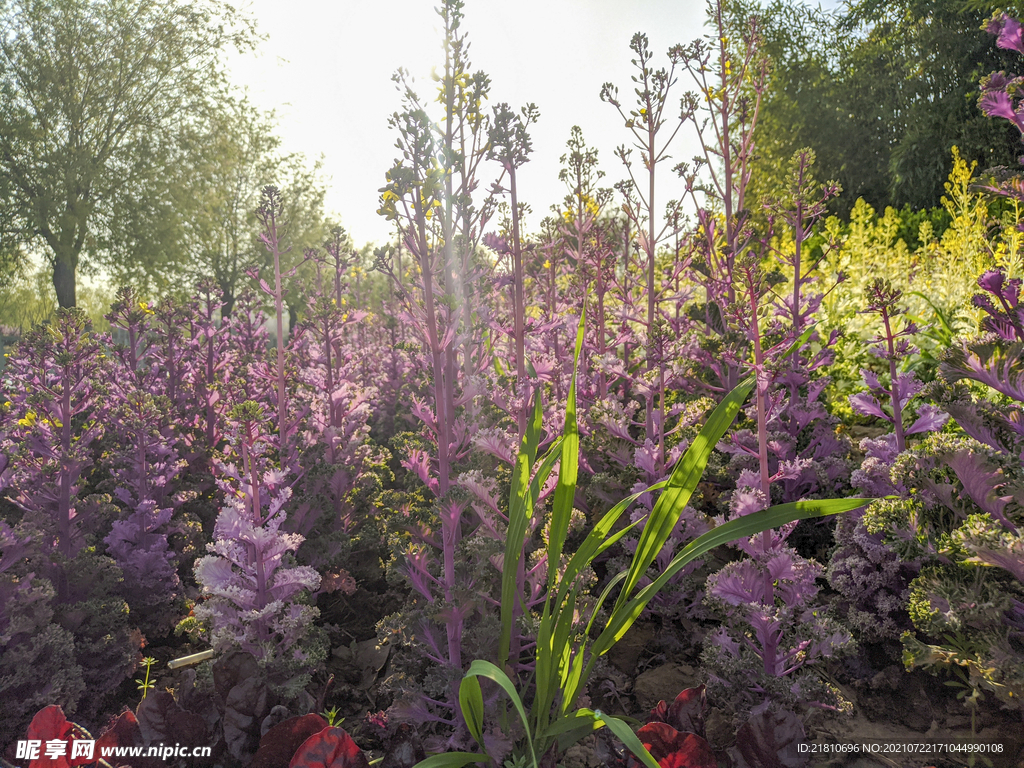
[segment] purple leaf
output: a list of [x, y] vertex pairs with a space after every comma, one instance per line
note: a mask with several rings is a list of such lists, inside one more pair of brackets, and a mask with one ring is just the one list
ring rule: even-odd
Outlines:
[[909, 435], [940, 430], [949, 419], [949, 415], [941, 410], [938, 406], [928, 404], [919, 406], [917, 410], [918, 416], [911, 426], [905, 430], [905, 434]]
[[892, 418], [886, 413], [883, 410], [877, 399], [869, 393], [858, 393], [853, 395], [849, 396], [849, 402], [854, 410], [864, 415], [875, 416], [883, 419], [892, 422]]
[[800, 719], [793, 711], [778, 712], [764, 711], [754, 715], [736, 732], [736, 746], [729, 751], [736, 759], [737, 768], [795, 768], [806, 765], [809, 757], [798, 749], [805, 741], [805, 733]]

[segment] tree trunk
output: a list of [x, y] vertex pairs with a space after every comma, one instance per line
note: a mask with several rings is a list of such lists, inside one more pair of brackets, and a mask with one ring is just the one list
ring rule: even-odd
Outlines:
[[298, 305], [292, 304], [287, 304], [288, 314], [288, 335], [290, 338], [298, 324], [298, 317], [299, 309]]
[[220, 284], [222, 295], [221, 316], [222, 320], [231, 316], [236, 298], [234, 292], [231, 287], [224, 284]]
[[76, 306], [76, 269], [77, 259], [57, 256], [53, 263], [53, 284], [60, 308], [68, 308]]

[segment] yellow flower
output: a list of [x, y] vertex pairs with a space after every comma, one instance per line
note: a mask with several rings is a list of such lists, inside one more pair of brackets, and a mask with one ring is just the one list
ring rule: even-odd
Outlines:
[[37, 418], [36, 412], [29, 410], [26, 414], [24, 418], [20, 419], [17, 423], [21, 426], [29, 427], [33, 426]]
[[551, 263], [549, 259], [545, 261], [543, 267], [545, 269], [550, 269], [551, 265]]

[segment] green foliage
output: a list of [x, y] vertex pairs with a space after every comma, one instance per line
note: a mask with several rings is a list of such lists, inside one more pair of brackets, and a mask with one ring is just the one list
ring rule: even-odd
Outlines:
[[183, 158], [177, 151], [180, 127], [196, 116], [196, 105], [205, 104], [222, 77], [217, 54], [226, 47], [251, 48], [255, 37], [250, 23], [230, 6], [211, 0], [187, 4], [69, 0], [4, 0], [0, 5], [0, 206], [4, 211], [1, 242], [18, 242], [45, 249], [60, 306], [76, 305], [76, 273], [83, 255], [96, 264], [121, 265], [139, 260], [145, 267], [134, 272], [167, 279], [169, 266], [180, 260], [179, 239], [167, 235], [181, 225], [172, 192]]
[[[849, 417], [844, 398], [859, 388], [859, 369], [878, 367], [880, 362], [868, 354], [862, 340], [873, 336], [872, 319], [861, 311], [866, 304], [866, 291], [873, 277], [883, 273], [896, 289], [903, 291], [903, 302], [909, 314], [926, 331], [914, 338], [922, 357], [907, 361], [906, 366], [927, 369], [920, 372], [925, 381], [933, 376], [938, 357], [951, 338], [973, 332], [979, 318], [978, 310], [970, 304], [979, 273], [999, 265], [1012, 275], [1021, 273], [1021, 237], [1013, 210], [1001, 211], [1002, 225], [993, 231], [990, 201], [974, 188], [976, 166], [967, 162], [955, 147], [952, 154], [953, 166], [945, 186], [941, 212], [886, 209], [881, 216], [863, 199], [856, 200], [847, 223], [831, 217], [827, 226], [827, 237], [842, 243], [835, 256], [830, 257], [829, 269], [843, 272], [848, 278], [824, 298], [820, 323], [825, 327], [844, 327], [848, 339], [840, 341], [840, 353], [832, 370], [831, 399], [842, 415]], [[917, 223], [916, 248], [907, 238], [908, 226]]]
[[[563, 435], [542, 459], [535, 461], [540, 421], [540, 396], [535, 398], [533, 419], [523, 437], [510, 492], [509, 528], [502, 588], [502, 629], [500, 663], [509, 662], [512, 605], [522, 597], [516, 594], [516, 572], [511, 555], [521, 556], [526, 518], [531, 514], [542, 485], [558, 459], [559, 472], [548, 537], [548, 568], [546, 596], [538, 627], [529, 716], [514, 683], [504, 671], [488, 661], [476, 660], [467, 671], [460, 688], [460, 706], [469, 730], [482, 746], [483, 698], [477, 678], [485, 677], [497, 684], [511, 701], [523, 728], [523, 746], [517, 757], [525, 765], [538, 766], [537, 755], [557, 754], [593, 731], [606, 726], [647, 766], [658, 766], [625, 722], [586, 708], [576, 709], [577, 701], [585, 691], [596, 661], [624, 636], [649, 603], [684, 566], [717, 546], [801, 519], [840, 513], [865, 505], [866, 499], [842, 499], [788, 503], [730, 520], [687, 544], [653, 582], [639, 589], [640, 581], [674, 528], [702, 476], [713, 449], [731, 425], [754, 385], [752, 377], [744, 381], [715, 408], [697, 437], [677, 463], [668, 480], [659, 482], [619, 502], [595, 525], [564, 567], [551, 553], [561, 554], [569, 528], [577, 477], [579, 440], [576, 421], [576, 374], [584, 333], [584, 316], [580, 318]], [[579, 578], [584, 569], [631, 530], [637, 523], [613, 530], [619, 518], [641, 494], [663, 490], [649, 516], [628, 570], [613, 577], [601, 593], [585, 631], [576, 628], [575, 617], [584, 585]], [[485, 754], [457, 753], [435, 756], [418, 764], [418, 768], [464, 765], [485, 759]], [[603, 606], [615, 590], [619, 592], [601, 627], [596, 625]]]
[[836, 210], [846, 216], [860, 197], [877, 209], [909, 205], [918, 210], [938, 206], [953, 146], [959, 146], [963, 156], [984, 166], [1015, 165], [1020, 146], [1017, 132], [1010, 124], [986, 119], [975, 105], [979, 78], [993, 70], [1013, 70], [1015, 55], [997, 49], [980, 26], [999, 5], [989, 2], [902, 0], [857, 0], [834, 12], [791, 0], [774, 0], [765, 6], [750, 0], [736, 0], [728, 5], [736, 27], [753, 12], [759, 14], [765, 52], [774, 65], [755, 134], [759, 157], [753, 166], [756, 197], [780, 186], [787, 158], [806, 145], [816, 151], [820, 175], [837, 180], [848, 194], [839, 200]]
[[[224, 295], [224, 314], [230, 314], [240, 289], [247, 283], [246, 270], [256, 264], [272, 267], [272, 259], [259, 239], [260, 225], [257, 216], [261, 190], [272, 184], [280, 189], [283, 209], [276, 223], [283, 270], [299, 265], [307, 249], [319, 246], [328, 238], [330, 227], [323, 215], [324, 190], [318, 162], [310, 166], [301, 154], [282, 152], [280, 137], [275, 134], [275, 113], [262, 113], [244, 98], [235, 97], [228, 88], [221, 88], [214, 102], [185, 131], [180, 140], [187, 177], [175, 191], [177, 207], [186, 214], [187, 226], [174, 235], [192, 257], [188, 270], [193, 277], [213, 276]], [[286, 296], [293, 319], [304, 304], [304, 297], [294, 290]], [[305, 266], [303, 277], [313, 268]]]
[[[902, 638], [905, 666], [938, 670], [959, 667], [967, 672], [971, 687], [988, 690], [1008, 704], [1018, 706], [1024, 691], [1024, 677], [1021, 673], [1019, 642], [1015, 640], [1011, 617], [1024, 600], [1019, 563], [1024, 562], [1024, 549], [1019, 530], [1024, 521], [1019, 504], [1024, 497], [1024, 473], [1015, 455], [1006, 454], [962, 436], [938, 432], [899, 456], [893, 469], [893, 478], [915, 489], [912, 499], [876, 501], [863, 516], [868, 533], [881, 534], [905, 562], [920, 564], [920, 572], [910, 585], [909, 614], [919, 634], [905, 633]], [[952, 642], [957, 636], [970, 636], [970, 644]]]

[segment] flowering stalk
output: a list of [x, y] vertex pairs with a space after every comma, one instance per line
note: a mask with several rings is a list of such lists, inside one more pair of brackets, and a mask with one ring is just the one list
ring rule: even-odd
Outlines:
[[[100, 384], [105, 363], [98, 344], [83, 313], [73, 308], [59, 310], [51, 326], [39, 326], [26, 335], [7, 361], [6, 378], [10, 425], [5, 441], [12, 465], [10, 480], [12, 501], [25, 511], [38, 514], [52, 526], [56, 548], [64, 558], [71, 559], [83, 544], [82, 536], [90, 527], [89, 508], [76, 502], [83, 483], [83, 474], [93, 464], [89, 446], [102, 434], [107, 404]], [[57, 591], [63, 595], [67, 585], [59, 582]]]
[[[527, 377], [525, 306], [525, 278], [523, 264], [520, 225], [520, 209], [517, 194], [517, 169], [528, 161], [533, 146], [526, 128], [540, 116], [534, 104], [530, 104], [523, 108], [520, 115], [516, 115], [507, 104], [503, 103], [494, 107], [494, 116], [489, 137], [489, 157], [500, 162], [509, 179], [509, 190], [511, 201], [511, 213], [513, 304], [513, 336], [515, 347], [514, 355], [517, 378], [517, 396], [523, 403], [517, 415], [517, 422], [520, 442], [525, 433], [530, 395]], [[501, 190], [496, 182], [495, 190]]]
[[[636, 55], [633, 64], [641, 73], [633, 78], [640, 86], [637, 90], [637, 107], [626, 114], [617, 98], [618, 89], [610, 83], [603, 84], [600, 94], [602, 100], [614, 106], [635, 138], [647, 175], [645, 191], [634, 175], [630, 158], [631, 151], [621, 146], [617, 153], [629, 173], [630, 187], [637, 197], [628, 193], [624, 210], [638, 231], [640, 246], [646, 256], [647, 336], [645, 352], [647, 371], [653, 371], [657, 366], [658, 392], [663, 424], [664, 418], [664, 380], [663, 361], [657, 353], [656, 317], [658, 301], [658, 288], [656, 284], [656, 262], [657, 246], [675, 220], [672, 212], [677, 203], [670, 203], [668, 215], [659, 229], [656, 213], [656, 171], [658, 163], [667, 159], [670, 145], [691, 114], [687, 99], [683, 100], [680, 115], [672, 120], [668, 137], [658, 145], [668, 118], [665, 114], [670, 90], [675, 83], [675, 70], [684, 57], [682, 46], [673, 46], [668, 53], [670, 68], [654, 70], [651, 66], [652, 57], [646, 35], [637, 32], [630, 41], [630, 48]], [[646, 438], [655, 441], [654, 392], [646, 396]], [[659, 429], [657, 466], [660, 470], [664, 463], [664, 438]]]
[[264, 228], [259, 237], [273, 257], [274, 275], [275, 281], [273, 291], [276, 316], [276, 356], [278, 429], [282, 462], [292, 466], [295, 462], [288, 431], [285, 369], [284, 320], [280, 241], [279, 230], [283, 208], [283, 204], [279, 190], [272, 185], [263, 188], [261, 202], [256, 214]]
[[[895, 319], [906, 311], [898, 304], [903, 292], [892, 287], [888, 280], [877, 277], [867, 288], [868, 311], [876, 313], [882, 318], [884, 332], [874, 338], [869, 351], [887, 363], [890, 380], [888, 388], [881, 385], [876, 374], [866, 368], [861, 372], [869, 391], [850, 396], [851, 406], [859, 413], [880, 418], [893, 424], [896, 453], [906, 450], [906, 436], [935, 430], [941, 427], [949, 417], [933, 405], [923, 405], [918, 408], [918, 417], [908, 428], [903, 425], [905, 411], [910, 401], [921, 392], [923, 385], [912, 372], [899, 374], [898, 362], [918, 352], [908, 339], [918, 332], [916, 324], [908, 320], [902, 330], [896, 330]], [[881, 403], [882, 399], [888, 400], [892, 413], [886, 412]]]
[[[409, 455], [406, 466], [421, 468], [420, 476], [443, 505], [452, 483], [452, 461], [458, 454], [463, 437], [456, 438], [454, 365], [449, 364], [449, 356], [455, 341], [457, 326], [449, 308], [439, 314], [435, 284], [437, 269], [432, 226], [436, 210], [442, 207], [443, 171], [435, 163], [435, 143], [432, 124], [413, 90], [406, 84], [403, 90], [408, 109], [394, 115], [390, 122], [400, 133], [398, 144], [404, 155], [387, 174], [388, 185], [382, 189], [380, 214], [397, 223], [404, 245], [417, 261], [421, 301], [414, 305], [410, 290], [400, 287], [406, 308], [405, 318], [419, 331], [430, 360], [432, 377], [433, 411], [425, 407], [418, 409], [436, 446], [436, 477], [432, 476], [428, 460]], [[441, 513], [442, 584], [446, 603], [453, 605], [456, 584], [455, 550], [462, 536], [460, 506], [456, 505]], [[454, 668], [461, 669], [462, 611], [450, 610], [446, 617], [448, 661]], [[402, 285], [391, 262], [396, 250], [389, 248], [376, 251], [376, 268], [389, 276], [394, 284]], [[405, 83], [401, 70], [395, 78], [398, 83]]]

